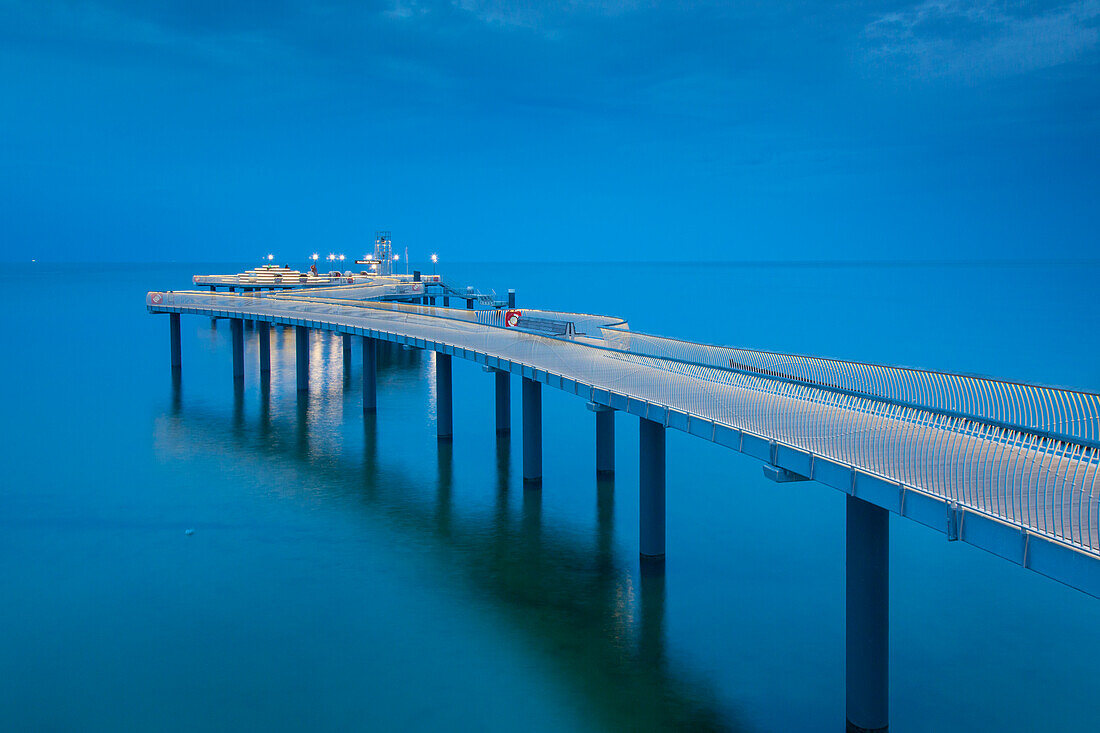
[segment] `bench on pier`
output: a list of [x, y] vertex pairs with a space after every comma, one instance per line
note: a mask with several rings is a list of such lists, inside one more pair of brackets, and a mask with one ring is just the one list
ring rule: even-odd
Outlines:
[[576, 335], [575, 323], [571, 321], [564, 321], [542, 318], [523, 316], [518, 319], [514, 328], [545, 336], [559, 336], [572, 337]]

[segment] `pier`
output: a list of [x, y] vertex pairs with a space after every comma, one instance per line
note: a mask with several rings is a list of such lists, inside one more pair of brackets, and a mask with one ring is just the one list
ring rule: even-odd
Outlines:
[[[311, 331], [322, 330], [359, 338], [363, 351], [363, 411], [377, 411], [375, 353], [380, 340], [430, 352], [435, 360], [437, 435], [442, 442], [452, 437], [451, 370], [454, 357], [479, 363], [495, 380], [497, 431], [508, 431], [512, 376], [521, 383], [524, 485], [544, 490], [541, 392], [543, 385], [577, 396], [593, 415], [597, 474], [614, 472], [615, 412], [639, 418], [639, 555], [651, 565], [676, 548], [665, 534], [665, 433], [671, 427], [761, 460], [766, 477], [778, 482], [817, 481], [847, 494], [847, 712], [852, 730], [884, 730], [888, 724], [888, 619], [889, 513], [893, 513], [941, 531], [947, 540], [966, 542], [1100, 598], [1100, 506], [1096, 483], [1100, 457], [1100, 395], [964, 376], [699, 344], [632, 331], [617, 317], [514, 308], [473, 309], [475, 299], [458, 292], [457, 307], [355, 300], [338, 290], [328, 293], [247, 294], [206, 292], [152, 292], [145, 299], [149, 312], [169, 314], [171, 370], [183, 369], [178, 320], [183, 314], [231, 319], [233, 380], [248, 379], [239, 340], [244, 321], [255, 322], [264, 335], [272, 324], [296, 329], [297, 389], [308, 391], [307, 353]], [[260, 371], [266, 361], [261, 342]], [[384, 431], [385, 414], [376, 421]]]

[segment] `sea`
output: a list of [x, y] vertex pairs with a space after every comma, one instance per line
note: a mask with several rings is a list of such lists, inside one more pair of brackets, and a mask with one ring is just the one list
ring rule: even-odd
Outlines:
[[[0, 300], [0, 447], [0, 731], [667, 731], [842, 731], [845, 719], [845, 494], [821, 484], [768, 482], [758, 461], [674, 430], [667, 433], [667, 557], [663, 567], [641, 563], [638, 554], [638, 419], [618, 413], [615, 478], [598, 480], [594, 470], [594, 416], [578, 397], [543, 388], [544, 478], [542, 489], [524, 489], [521, 475], [519, 386], [513, 380], [512, 436], [495, 434], [492, 376], [471, 362], [454, 359], [454, 439], [436, 440], [432, 353], [386, 348], [379, 355], [377, 415], [362, 413], [360, 345], [346, 372], [338, 336], [318, 335], [311, 342], [309, 399], [295, 394], [293, 332], [274, 329], [271, 382], [258, 379], [256, 331], [247, 330], [244, 390], [234, 388], [228, 322], [182, 317], [182, 374], [172, 378], [168, 318], [146, 312], [146, 291], [189, 288], [193, 274], [237, 272], [257, 263], [9, 264]], [[1100, 262], [449, 263], [443, 251], [437, 270], [447, 281], [503, 295], [513, 287], [522, 306], [621, 316], [633, 330], [720, 344], [973, 374], [1100, 392]], [[1100, 729], [1100, 600], [906, 519], [890, 516], [890, 714], [892, 731], [1094, 731]]]

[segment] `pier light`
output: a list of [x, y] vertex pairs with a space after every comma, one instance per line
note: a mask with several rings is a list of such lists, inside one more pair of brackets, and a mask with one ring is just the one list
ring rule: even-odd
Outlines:
[[393, 257], [393, 261], [397, 261], [400, 259], [400, 255], [398, 254], [394, 254]]
[[268, 261], [272, 261], [274, 259], [274, 255], [269, 253], [266, 258]]
[[317, 253], [313, 253], [310, 258], [311, 259], [315, 261], [319, 259], [319, 255]]
[[438, 262], [438, 255], [433, 253], [431, 256], [431, 260], [434, 264]]
[[338, 257], [338, 258], [340, 261], [344, 261], [345, 260], [345, 256], [344, 254], [340, 254]]

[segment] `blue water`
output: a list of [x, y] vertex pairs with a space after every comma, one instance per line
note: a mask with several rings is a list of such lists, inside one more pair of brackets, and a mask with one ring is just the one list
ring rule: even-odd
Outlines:
[[[338, 339], [313, 341], [311, 394], [304, 405], [295, 398], [292, 333], [275, 330], [271, 390], [256, 380], [254, 332], [246, 332], [249, 370], [243, 395], [233, 392], [227, 324], [183, 317], [183, 381], [174, 386], [168, 366], [168, 320], [144, 312], [146, 290], [186, 287], [195, 272], [236, 270], [238, 265], [15, 266], [3, 291], [0, 529], [0, 730], [665, 730], [842, 730], [844, 718], [844, 496], [822, 485], [767, 483], [756, 461], [677, 432], [668, 433], [668, 557], [664, 575], [642, 572], [637, 557], [637, 423], [626, 415], [617, 418], [617, 475], [612, 483], [594, 479], [593, 418], [579, 399], [544, 389], [545, 479], [541, 494], [520, 486], [519, 434], [498, 442], [493, 427], [492, 379], [477, 366], [456, 359], [454, 447], [439, 446], [434, 433], [430, 354], [387, 350], [380, 358], [378, 416], [366, 422], [361, 412], [357, 345], [351, 381], [344, 380]], [[1094, 390], [1100, 389], [1098, 265], [975, 264], [945, 266], [447, 264], [440, 271], [462, 285], [518, 290], [520, 304], [621, 314], [638, 330], [723, 343], [975, 373]], [[1097, 730], [1100, 601], [913, 523], [891, 517], [891, 723], [894, 731]]]

